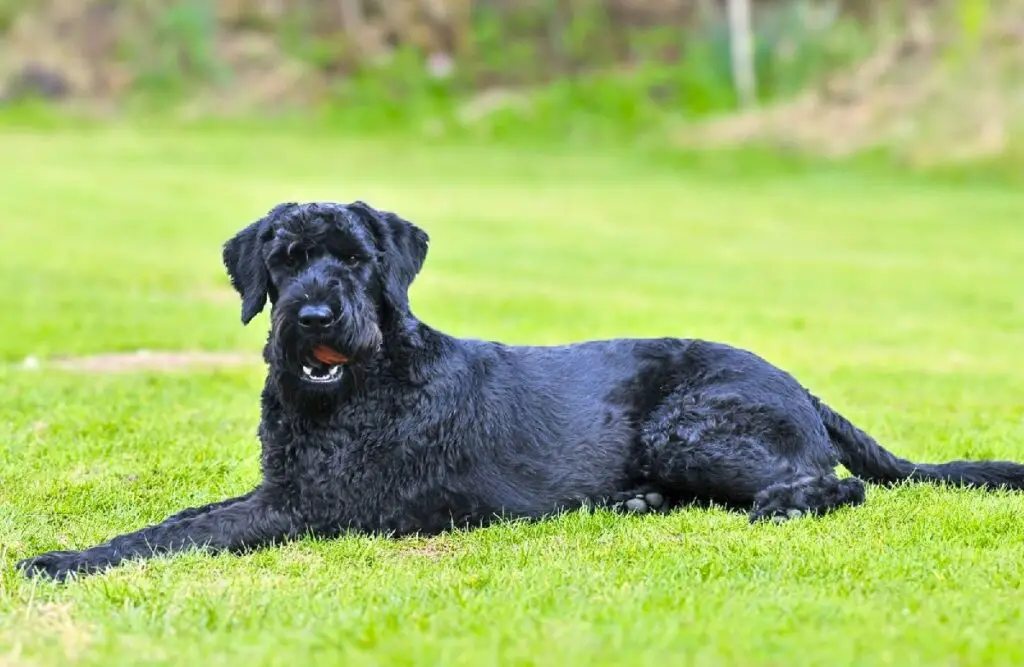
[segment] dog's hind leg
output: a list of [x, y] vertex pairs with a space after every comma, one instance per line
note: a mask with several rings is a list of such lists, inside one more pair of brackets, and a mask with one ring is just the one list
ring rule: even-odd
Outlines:
[[797, 406], [790, 410], [734, 399], [710, 400], [682, 395], [673, 398], [652, 414], [642, 430], [644, 480], [664, 490], [667, 496], [691, 497], [750, 512], [751, 519], [774, 518], [782, 520], [804, 514], [820, 515], [845, 504], [858, 504], [864, 501], [864, 484], [857, 478], [839, 480], [834, 473], [838, 458], [820, 421], [812, 414], [806, 419]]
[[779, 482], [768, 487], [757, 494], [750, 515], [751, 522], [767, 519], [780, 522], [807, 514], [814, 515], [821, 515], [843, 505], [855, 505], [863, 503], [865, 499], [865, 488], [863, 482], [856, 478], [839, 479], [833, 474], [818, 476], [809, 476], [790, 481]]
[[694, 443], [671, 441], [668, 448], [677, 450], [662, 458], [652, 472], [669, 496], [686, 495], [750, 511], [751, 522], [768, 518], [779, 521], [803, 515], [822, 515], [840, 506], [861, 504], [865, 498], [864, 483], [856, 478], [838, 479], [828, 466], [808, 466], [804, 460], [799, 462], [777, 456], [771, 448], [752, 438], [735, 438], [725, 440], [707, 439]]

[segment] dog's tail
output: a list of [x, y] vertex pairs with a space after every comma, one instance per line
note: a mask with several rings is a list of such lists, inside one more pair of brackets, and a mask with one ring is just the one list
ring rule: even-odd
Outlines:
[[863, 480], [880, 484], [890, 484], [905, 480], [936, 482], [945, 482], [957, 485], [994, 490], [1002, 488], [1018, 490], [1024, 490], [1024, 465], [1007, 461], [966, 461], [960, 460], [938, 464], [917, 464], [898, 457], [886, 450], [869, 435], [812, 395], [812, 400], [832, 441], [840, 451], [840, 462], [852, 473]]

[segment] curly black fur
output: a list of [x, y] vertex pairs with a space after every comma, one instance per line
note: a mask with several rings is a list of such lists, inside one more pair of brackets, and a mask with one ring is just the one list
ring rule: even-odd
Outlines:
[[[242, 551], [307, 534], [334, 536], [349, 531], [404, 535], [483, 525], [502, 517], [535, 518], [587, 504], [657, 512], [691, 501], [710, 501], [747, 509], [752, 520], [814, 514], [864, 502], [864, 485], [856, 476], [840, 480], [833, 472], [839, 462], [868, 481], [930, 480], [990, 488], [1024, 489], [1024, 466], [1012, 462], [960, 462], [919, 466], [894, 456], [811, 394], [795, 378], [750, 352], [709, 341], [673, 338], [604, 340], [550, 347], [511, 346], [444, 335], [411, 314], [406, 292], [427, 257], [428, 234], [399, 216], [360, 203], [282, 204], [226, 242], [222, 259], [241, 298], [244, 324], [272, 303], [271, 328], [264, 351], [268, 372], [262, 395], [262, 483], [247, 495], [180, 513], [160, 523], [79, 552], [50, 552], [19, 563], [28, 572], [62, 579], [73, 573], [97, 572], [126, 560], [189, 549]], [[323, 343], [348, 357], [333, 377], [310, 356], [312, 348]]]

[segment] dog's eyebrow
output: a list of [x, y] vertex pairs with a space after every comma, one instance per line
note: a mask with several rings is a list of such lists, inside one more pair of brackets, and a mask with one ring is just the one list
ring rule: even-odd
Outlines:
[[344, 220], [345, 224], [352, 228], [357, 228], [360, 220], [357, 214], [352, 211], [350, 207], [346, 206], [340, 208], [341, 216]]
[[363, 231], [357, 227], [348, 227], [344, 228], [335, 226], [333, 233], [327, 234], [326, 245], [331, 252], [364, 257], [368, 255], [372, 246]]

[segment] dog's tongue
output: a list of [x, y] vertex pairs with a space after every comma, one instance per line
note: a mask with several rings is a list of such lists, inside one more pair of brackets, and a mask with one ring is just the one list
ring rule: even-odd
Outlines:
[[347, 363], [349, 361], [348, 357], [325, 345], [321, 345], [314, 348], [312, 352], [314, 357], [323, 364], [328, 365], [334, 365]]

